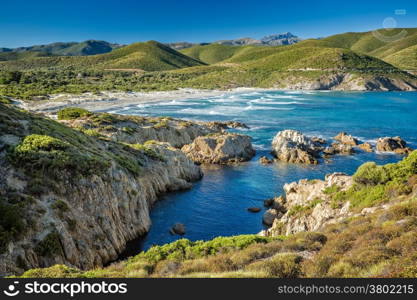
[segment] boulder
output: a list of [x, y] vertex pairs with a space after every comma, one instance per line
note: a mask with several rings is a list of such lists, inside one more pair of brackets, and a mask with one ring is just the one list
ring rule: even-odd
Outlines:
[[388, 137], [380, 138], [377, 140], [376, 149], [377, 151], [386, 152], [394, 152], [398, 154], [406, 154], [411, 153], [412, 149], [406, 146], [406, 143], [401, 137], [397, 136], [398, 137]]
[[248, 212], [257, 213], [261, 211], [261, 208], [257, 207], [250, 207], [246, 210], [250, 211]]
[[224, 164], [248, 161], [255, 155], [255, 151], [252, 146], [250, 137], [246, 135], [229, 133], [220, 133], [206, 136], [198, 137], [191, 144], [183, 146], [182, 150], [188, 158], [199, 164], [205, 163], [218, 164]]
[[269, 198], [265, 200], [264, 201], [264, 207], [272, 207], [274, 202], [274, 198]]
[[319, 137], [313, 137], [312, 136], [311, 141], [316, 144], [324, 145], [328, 142], [324, 139]]
[[373, 148], [371, 144], [367, 142], [360, 144], [358, 147], [362, 150], [366, 152], [373, 152]]
[[273, 160], [268, 158], [269, 157], [263, 156], [261, 158], [260, 156], [259, 162], [264, 165], [273, 163]]
[[342, 143], [343, 144], [347, 145], [356, 146], [359, 144], [358, 140], [351, 135], [349, 135], [345, 132], [341, 132], [336, 136], [335, 135], [334, 140], [336, 140]]
[[352, 146], [348, 144], [338, 143], [332, 143], [331, 145], [334, 149], [337, 155], [338, 154], [346, 155], [350, 155], [354, 153], [356, 153], [355, 152]]
[[270, 226], [274, 223], [274, 220], [282, 216], [282, 213], [277, 211], [278, 210], [273, 209], [269, 209], [264, 213], [263, 218], [263, 222], [265, 225]]
[[170, 230], [170, 233], [173, 235], [177, 234], [178, 235], [184, 235], [186, 233], [186, 229], [184, 224], [180, 223], [175, 223], [177, 224], [174, 224]]
[[304, 135], [300, 132], [295, 130], [285, 130], [277, 133], [273, 140], [272, 145], [273, 149], [272, 153], [276, 156], [276, 158], [282, 161], [291, 163], [318, 164], [317, 157], [320, 150], [314, 142], [308, 137]]
[[339, 154], [346, 155], [350, 155], [354, 153], [356, 153], [355, 152], [352, 146], [345, 144], [339, 143], [335, 142], [337, 143], [332, 143], [331, 146], [325, 148], [323, 151], [324, 156], [327, 157], [333, 155]]
[[241, 122], [235, 121], [228, 121], [224, 122], [218, 121], [213, 121], [209, 122], [206, 122], [205, 125], [214, 130], [219, 131], [221, 130], [233, 128], [234, 129], [249, 129], [249, 127], [245, 124]]

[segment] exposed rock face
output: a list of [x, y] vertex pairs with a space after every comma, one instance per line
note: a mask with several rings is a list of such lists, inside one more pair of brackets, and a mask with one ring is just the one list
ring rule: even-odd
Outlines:
[[[373, 77], [358, 76], [351, 73], [343, 72], [338, 72], [335, 70], [328, 70], [331, 71], [336, 71], [336, 72], [323, 75], [318, 78], [312, 78], [300, 77], [292, 75], [289, 76], [279, 83], [281, 84], [277, 88], [288, 89], [292, 89], [296, 90], [300, 89], [307, 90], [326, 90], [371, 91], [412, 91], [417, 89], [414, 83], [398, 78], [392, 78], [381, 76], [371, 76]], [[302, 70], [306, 71], [309, 69], [295, 69], [298, 70]]]
[[248, 129], [249, 127], [245, 124], [241, 122], [235, 121], [227, 121], [223, 122], [219, 121], [213, 121], [204, 123], [202, 123], [206, 126], [216, 131], [220, 131], [224, 129], [228, 129], [232, 128], [237, 129], [239, 128], [244, 129]]
[[272, 144], [272, 153], [280, 160], [285, 162], [296, 163], [313, 164], [317, 164], [318, 162], [316, 158], [318, 153], [318, 148], [316, 144], [309, 138], [298, 131], [294, 130], [285, 130], [279, 132], [274, 138]]
[[95, 130], [104, 135], [116, 141], [128, 143], [137, 143], [142, 144], [148, 141], [153, 140], [170, 143], [173, 147], [180, 148], [185, 145], [192, 143], [196, 137], [219, 132], [224, 129], [220, 126], [215, 126], [211, 123], [193, 122], [177, 119], [168, 118], [168, 117], [153, 118], [134, 116], [130, 116], [111, 114], [96, 114], [92, 117], [82, 118], [63, 122], [72, 127], [77, 128], [81, 127], [87, 130]]
[[277, 201], [283, 206], [268, 210], [268, 215], [266, 216], [267, 224], [271, 223], [271, 219], [275, 217], [272, 227], [261, 234], [267, 235], [291, 234], [303, 231], [312, 231], [317, 230], [324, 225], [349, 215], [349, 201], [341, 208], [333, 208], [330, 202], [328, 194], [328, 189], [341, 190], [347, 190], [352, 184], [352, 177], [342, 173], [334, 173], [326, 176], [324, 180], [309, 180], [303, 179], [298, 182], [294, 182], [284, 185], [285, 197]]
[[204, 163], [219, 164], [224, 164], [241, 162], [250, 160], [255, 155], [255, 151], [252, 146], [250, 137], [245, 135], [228, 133], [224, 133], [222, 134], [217, 134], [196, 138], [193, 143], [184, 146], [181, 150], [193, 161], [200, 164]]
[[377, 140], [376, 149], [377, 151], [386, 152], [394, 152], [400, 154], [406, 154], [411, 153], [412, 149], [408, 147], [406, 147], [406, 143], [404, 140], [397, 136], [398, 137], [388, 137], [380, 138]]
[[373, 152], [373, 148], [371, 144], [367, 142], [361, 144], [357, 147], [366, 152]]
[[277, 210], [273, 209], [269, 209], [264, 213], [263, 218], [263, 223], [266, 225], [270, 226], [273, 224], [274, 220], [282, 216]]
[[[8, 241], [0, 253], [0, 276], [21, 273], [24, 269], [50, 266], [54, 264], [64, 264], [82, 269], [91, 269], [116, 259], [124, 249], [127, 242], [147, 232], [151, 224], [149, 212], [159, 194], [191, 187], [191, 182], [202, 178], [202, 171], [179, 150], [166, 143], [155, 143], [146, 147], [144, 151], [109, 141], [86, 136], [79, 132], [63, 126], [51, 120], [31, 116], [2, 106], [0, 112], [0, 135], [9, 134], [9, 138], [1, 141], [9, 146], [14, 146], [21, 143], [22, 139], [40, 128], [43, 133], [62, 139], [61, 144], [68, 140], [76, 142], [71, 148], [73, 152], [62, 152], [64, 156], [76, 154], [84, 158], [90, 157], [92, 153], [106, 163], [104, 168], [89, 175], [82, 173], [73, 174], [73, 168], [54, 169], [48, 172], [60, 172], [58, 177], [28, 168], [29, 156], [23, 160], [18, 157], [14, 163], [6, 158], [6, 147], [0, 147], [0, 200], [3, 205], [14, 205], [7, 200], [17, 197], [23, 201], [19, 211], [22, 215], [25, 230]], [[55, 157], [45, 148], [36, 154], [51, 160]], [[136, 161], [140, 161], [140, 166], [136, 168], [132, 164]], [[9, 128], [4, 124], [13, 124], [14, 128]], [[67, 156], [75, 160], [78, 156]], [[2, 123], [3, 119], [9, 123]]]
[[352, 146], [347, 144], [337, 143], [333, 143], [332, 142], [331, 147], [328, 147], [329, 149], [326, 148], [324, 152], [324, 153], [329, 154], [335, 154], [350, 155], [354, 153], [356, 153], [355, 152]]
[[336, 136], [333, 138], [338, 141], [339, 141], [343, 144], [353, 146], [357, 146], [358, 144], [358, 140], [352, 136], [347, 134], [346, 132], [341, 132]]
[[328, 142], [324, 139], [319, 137], [313, 137], [312, 136], [311, 141], [316, 144], [324, 145]]

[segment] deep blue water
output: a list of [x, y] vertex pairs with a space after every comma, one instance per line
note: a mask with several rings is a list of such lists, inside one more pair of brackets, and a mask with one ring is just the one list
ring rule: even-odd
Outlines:
[[324, 178], [325, 174], [337, 171], [352, 174], [358, 166], [367, 161], [375, 161], [380, 164], [398, 161], [402, 156], [392, 154], [370, 153], [361, 153], [351, 156], [335, 156], [330, 162], [312, 166], [306, 166], [280, 163], [264, 166], [258, 163], [259, 156], [269, 155], [272, 139], [278, 131], [286, 129], [297, 129], [310, 136], [318, 136], [329, 139], [341, 131], [345, 131], [364, 141], [375, 142], [376, 138], [386, 136], [401, 136], [413, 147], [417, 147], [417, 92], [328, 92], [269, 91], [265, 92], [240, 92], [201, 99], [178, 100], [135, 105], [112, 110], [116, 113], [159, 116], [168, 116], [193, 120], [233, 120], [245, 122], [251, 129], [240, 131], [251, 136], [258, 155], [249, 162], [236, 166], [203, 168], [205, 177], [195, 184], [194, 188], [188, 191], [165, 195], [153, 208], [151, 216], [153, 224], [149, 233], [136, 247], [146, 249], [155, 244], [164, 244], [175, 240], [180, 237], [170, 235], [168, 231], [175, 222], [185, 223], [187, 231], [184, 237], [193, 240], [206, 240], [217, 236], [256, 233], [263, 229], [262, 220], [262, 212], [254, 214], [247, 211], [250, 206], [262, 206], [264, 199], [281, 194], [283, 184], [305, 178]]

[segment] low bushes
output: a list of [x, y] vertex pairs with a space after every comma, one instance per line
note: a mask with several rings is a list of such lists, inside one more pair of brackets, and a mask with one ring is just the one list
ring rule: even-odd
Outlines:
[[58, 111], [57, 116], [59, 120], [73, 120], [78, 118], [87, 116], [91, 116], [93, 114], [89, 111], [81, 108], [71, 107], [67, 107], [69, 108], [65, 108]]
[[60, 139], [45, 135], [32, 134], [25, 137], [21, 143], [12, 149], [9, 155], [9, 160], [17, 167], [22, 167], [28, 171], [33, 175], [37, 172], [47, 173], [55, 178], [64, 170], [75, 175], [88, 175], [101, 173], [110, 166], [108, 163], [97, 156], [89, 155], [80, 152], [75, 147]]
[[5, 252], [7, 246], [12, 239], [18, 236], [24, 232], [25, 226], [23, 219], [21, 206], [20, 208], [18, 204], [13, 204], [7, 203], [0, 197], [0, 254]]

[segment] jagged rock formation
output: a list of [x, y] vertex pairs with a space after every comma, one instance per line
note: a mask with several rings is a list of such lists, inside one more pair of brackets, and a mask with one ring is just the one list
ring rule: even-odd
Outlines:
[[191, 144], [183, 146], [181, 150], [193, 161], [200, 164], [206, 163], [217, 164], [224, 164], [241, 162], [250, 160], [255, 155], [255, 151], [252, 146], [250, 137], [245, 135], [228, 133], [224, 133], [220, 134], [214, 134], [206, 136], [197, 137]]
[[[347, 72], [339, 73], [319, 76], [321, 78], [315, 79], [305, 77], [301, 77], [290, 74], [276, 86], [277, 88], [299, 90], [329, 90], [352, 91], [413, 91], [417, 89], [416, 83], [400, 78], [393, 78], [382, 76], [363, 76]], [[288, 70], [291, 71], [314, 71], [314, 69], [298, 69], [296, 70]], [[329, 71], [334, 71], [333, 69], [329, 69]]]
[[[7, 226], [1, 228], [0, 253], [0, 276], [17, 274], [28, 268], [44, 267], [59, 263], [84, 269], [91, 269], [116, 259], [124, 249], [127, 242], [148, 231], [151, 223], [149, 215], [149, 211], [159, 194], [191, 187], [191, 182], [202, 178], [202, 171], [179, 150], [166, 143], [156, 142], [145, 145], [121, 143], [115, 141], [108, 137], [74, 130], [52, 120], [37, 116], [0, 104], [0, 203], [2, 217]], [[119, 135], [118, 140], [123, 140]]]
[[323, 150], [324, 155], [326, 156], [338, 154], [346, 155], [350, 155], [354, 153], [356, 153], [355, 152], [352, 146], [347, 144], [339, 143], [332, 143], [331, 146], [327, 147]]
[[367, 142], [361, 144], [357, 147], [366, 152], [373, 152], [373, 148], [371, 144]]
[[341, 208], [333, 208], [328, 193], [329, 189], [338, 190], [338, 191], [347, 190], [353, 183], [352, 177], [342, 173], [334, 173], [326, 176], [324, 180], [309, 180], [303, 179], [298, 182], [294, 182], [284, 185], [285, 197], [281, 197], [277, 202], [282, 204], [274, 208], [268, 210], [265, 217], [269, 224], [273, 226], [260, 234], [267, 235], [291, 234], [304, 231], [314, 231], [319, 229], [323, 226], [337, 220], [348, 216], [350, 212], [349, 209], [350, 203], [348, 202]]
[[264, 165], [270, 164], [273, 163], [273, 160], [272, 160], [265, 156], [261, 156], [263, 157], [260, 157], [259, 162]]
[[241, 122], [235, 121], [227, 121], [223, 122], [219, 121], [213, 121], [209, 122], [206, 122], [203, 124], [214, 130], [219, 131], [226, 129], [231, 129], [229, 128], [238, 129], [248, 129], [249, 127], [245, 124]]
[[166, 142], [179, 149], [184, 145], [192, 143], [196, 137], [219, 132], [223, 130], [220, 126], [214, 126], [210, 123], [199, 123], [175, 119], [168, 117], [150, 118], [144, 117], [119, 115], [103, 113], [79, 118], [74, 120], [64, 121], [67, 125], [76, 128], [82, 128], [88, 132], [95, 131], [110, 138], [115, 141], [129, 143], [137, 143], [142, 144], [152, 140], [157, 141]]
[[285, 130], [279, 132], [274, 138], [272, 144], [273, 149], [272, 150], [273, 155], [278, 159], [285, 162], [295, 163], [316, 164], [318, 163], [317, 158], [319, 148], [317, 146], [311, 139], [304, 135], [300, 132], [295, 130]]
[[398, 137], [388, 137], [380, 138], [377, 140], [376, 149], [377, 151], [386, 152], [394, 152], [398, 154], [406, 154], [411, 153], [412, 149], [406, 146], [406, 142], [404, 140], [397, 136]]
[[356, 146], [359, 144], [358, 140], [351, 135], [349, 135], [345, 132], [341, 132], [336, 136], [333, 138], [338, 141], [339, 141], [343, 144], [352, 146]]

